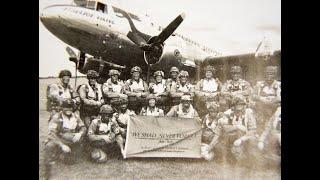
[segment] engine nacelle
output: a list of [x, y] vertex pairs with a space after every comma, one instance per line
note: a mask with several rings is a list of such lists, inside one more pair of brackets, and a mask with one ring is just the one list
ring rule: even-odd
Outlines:
[[176, 46], [164, 46], [162, 55], [161, 56], [158, 61], [154, 64], [151, 65], [152, 69], [161, 69], [164, 67], [170, 67], [172, 66], [181, 67], [185, 65], [186, 57], [186, 53], [184, 53], [182, 49]]
[[159, 62], [161, 57], [163, 53], [163, 51], [164, 45], [161, 43], [152, 44], [153, 43], [156, 38], [156, 36], [152, 36], [148, 41], [148, 44], [151, 44], [153, 45], [149, 51], [144, 51], [144, 58], [146, 63], [150, 65], [151, 65], [155, 64]]

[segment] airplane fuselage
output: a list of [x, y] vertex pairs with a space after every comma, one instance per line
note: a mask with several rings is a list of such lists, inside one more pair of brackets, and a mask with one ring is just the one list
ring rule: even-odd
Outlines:
[[[131, 29], [128, 20], [121, 14], [122, 9], [112, 6], [108, 6], [108, 13], [100, 12], [93, 9], [71, 5], [53, 5], [45, 8], [41, 15], [41, 21], [48, 30], [65, 43], [77, 49], [82, 52], [89, 54], [95, 57], [100, 57], [105, 60], [113, 63], [130, 67], [137, 65], [146, 65], [143, 54], [143, 51], [126, 36]], [[165, 41], [164, 52], [161, 57], [159, 63], [154, 64], [152, 68], [162, 68], [169, 65], [181, 66], [182, 65], [194, 67], [197, 62], [202, 60], [209, 56], [216, 56], [217, 53], [177, 33], [171, 36]], [[142, 31], [153, 36], [159, 34], [163, 29], [144, 16], [138, 16], [131, 14], [134, 23], [137, 28]]]

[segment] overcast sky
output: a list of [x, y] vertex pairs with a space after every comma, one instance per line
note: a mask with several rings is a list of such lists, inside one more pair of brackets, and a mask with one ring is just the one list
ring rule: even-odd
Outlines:
[[[157, 0], [112, 0], [126, 8], [134, 12], [147, 13], [155, 19], [160, 24], [165, 26], [182, 12], [186, 12], [186, 18], [176, 31], [183, 33], [192, 39], [220, 52], [224, 55], [238, 54], [254, 52], [259, 42], [266, 36], [271, 41], [273, 49], [281, 49], [281, 0]], [[61, 69], [70, 69], [74, 73], [74, 63], [68, 61], [68, 55], [64, 49], [67, 45], [50, 33], [42, 24], [39, 18], [39, 77], [50, 76], [56, 76]], [[39, 0], [39, 13], [46, 6], [54, 4], [71, 4], [71, 0]]]

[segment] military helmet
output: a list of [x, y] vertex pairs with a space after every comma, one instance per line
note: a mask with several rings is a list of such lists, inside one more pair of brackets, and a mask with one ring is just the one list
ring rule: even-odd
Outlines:
[[120, 72], [118, 70], [112, 69], [110, 70], [109, 71], [109, 75], [108, 73], [109, 76], [116, 75], [120, 76]]
[[241, 73], [242, 72], [242, 68], [239, 66], [235, 66], [231, 67], [230, 73], [231, 72], [232, 73]]
[[137, 72], [142, 73], [142, 71], [140, 67], [136, 66], [135, 65], [132, 69], [131, 67], [131, 75], [133, 72]]
[[98, 113], [103, 114], [110, 114], [114, 112], [113, 108], [109, 105], [107, 104], [104, 105], [100, 107], [100, 112]]
[[172, 72], [176, 72], [179, 73], [179, 69], [177, 67], [173, 66], [172, 68], [171, 66], [170, 73]]
[[95, 79], [97, 79], [99, 77], [99, 73], [94, 70], [88, 70], [87, 74], [87, 78], [90, 79], [90, 78]]
[[61, 70], [59, 73], [59, 78], [61, 78], [65, 76], [67, 76], [71, 77], [72, 75], [70, 71], [68, 70]]
[[182, 77], [189, 77], [189, 73], [186, 71], [182, 70], [179, 74], [178, 76], [179, 78]]
[[190, 94], [185, 94], [181, 96], [181, 101], [192, 101], [191, 96]]
[[162, 71], [158, 71], [154, 72], [154, 77], [159, 76], [165, 77], [164, 76], [164, 72]]
[[210, 65], [209, 65], [204, 68], [205, 72], [207, 71], [211, 71], [212, 73], [216, 73], [214, 72], [216, 71], [214, 67]]
[[277, 66], [267, 66], [265, 69], [265, 73], [275, 73], [273, 74], [277, 73]]

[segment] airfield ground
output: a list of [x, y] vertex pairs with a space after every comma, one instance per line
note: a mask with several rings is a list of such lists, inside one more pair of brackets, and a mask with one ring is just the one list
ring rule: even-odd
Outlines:
[[[79, 180], [86, 179], [189, 179], [230, 179], [234, 180], [239, 179], [250, 179], [254, 180], [263, 179], [281, 179], [280, 169], [272, 169], [254, 170], [243, 167], [237, 167], [227, 164], [219, 164], [213, 161], [209, 162], [203, 160], [185, 159], [180, 159], [176, 158], [172, 159], [166, 158], [154, 158], [132, 159], [123, 160], [118, 152], [116, 152], [109, 157], [109, 161], [104, 164], [96, 164], [90, 161], [87, 155], [81, 156], [74, 165], [67, 165], [57, 162], [52, 168], [52, 174], [51, 179], [66, 179], [71, 180], [75, 179]], [[49, 113], [45, 111], [46, 97], [46, 88], [48, 84], [59, 82], [59, 79], [55, 78], [56, 79], [39, 79], [39, 160], [39, 175], [40, 179], [44, 178], [43, 156], [44, 142], [47, 136], [48, 128], [48, 121]], [[77, 84], [81, 84], [86, 82], [86, 78], [79, 78]], [[74, 80], [72, 79], [72, 84], [74, 84]]]

